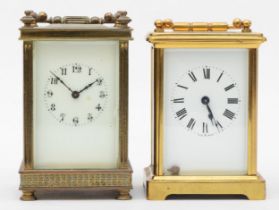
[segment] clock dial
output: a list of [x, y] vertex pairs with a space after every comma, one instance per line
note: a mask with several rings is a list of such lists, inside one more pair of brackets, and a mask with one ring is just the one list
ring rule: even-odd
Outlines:
[[164, 174], [170, 174], [169, 168], [177, 167], [180, 169], [179, 175], [233, 175], [245, 174], [247, 171], [247, 158], [248, 114], [248, 92], [249, 54], [246, 49], [174, 49], [164, 49], [163, 86], [163, 122], [164, 128], [163, 133], [164, 141]]
[[186, 131], [195, 133], [201, 136], [209, 136], [223, 132], [233, 123], [238, 116], [239, 112], [239, 104], [241, 103], [238, 85], [236, 81], [224, 70], [211, 66], [203, 66], [187, 70], [173, 85], [173, 93], [169, 101], [172, 107], [173, 112], [173, 116]]
[[34, 168], [39, 169], [109, 169], [116, 168], [119, 160], [119, 65], [119, 41], [78, 41], [70, 40], [64, 41], [36, 41], [34, 44], [33, 83], [33, 108], [34, 142], [33, 146], [34, 154]]
[[44, 94], [46, 109], [59, 123], [72, 126], [79, 126], [92, 123], [98, 118], [105, 109], [106, 102], [108, 97], [104, 78], [92, 67], [77, 63], [70, 64], [60, 67], [54, 71], [50, 71], [48, 76]]

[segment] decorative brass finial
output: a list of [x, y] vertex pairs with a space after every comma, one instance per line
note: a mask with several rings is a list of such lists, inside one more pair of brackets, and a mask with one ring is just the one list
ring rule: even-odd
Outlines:
[[233, 21], [233, 24], [234, 28], [239, 29], [242, 27], [242, 23], [241, 19], [237, 18], [236, 17]]
[[171, 29], [173, 26], [174, 25], [172, 20], [170, 19], [165, 19], [163, 22], [163, 24], [164, 28], [169, 29]]
[[114, 23], [115, 22], [115, 18], [112, 13], [109, 12], [104, 15], [104, 19], [106, 23]]
[[160, 20], [156, 20], [154, 24], [155, 26], [155, 32], [164, 32], [164, 30], [183, 31], [226, 31], [234, 29], [239, 29], [243, 32], [251, 32], [251, 28], [250, 30], [251, 24], [252, 24], [250, 20], [242, 20], [238, 18], [236, 18], [235, 20], [234, 18], [232, 25], [228, 24], [225, 22], [174, 22], [170, 19]]
[[163, 21], [158, 19], [159, 20], [156, 20], [154, 24], [156, 28], [155, 31], [158, 32], [164, 31], [164, 27], [163, 29], [164, 24]]
[[47, 19], [47, 14], [44, 12], [39, 12], [37, 19], [39, 22], [45, 22]]
[[119, 18], [121, 16], [127, 16], [127, 11], [117, 11], [115, 15], [116, 18]]
[[36, 25], [36, 14], [31, 10], [26, 10], [25, 12], [25, 16], [21, 18], [21, 20], [24, 24], [24, 27], [31, 27]]
[[117, 11], [113, 16], [113, 14], [109, 12], [104, 15], [104, 17], [100, 18], [95, 16], [91, 17], [92, 18], [85, 16], [67, 16], [63, 17], [59, 16], [51, 17], [48, 18], [47, 14], [44, 12], [39, 12], [38, 14], [31, 10], [27, 10], [26, 12], [25, 10], [25, 16], [20, 19], [24, 23], [24, 27], [36, 27], [38, 22], [39, 23], [60, 24], [99, 24], [108, 23], [115, 24], [112, 26], [122, 28], [128, 28], [128, 24], [131, 20], [127, 15], [127, 11]]
[[101, 24], [102, 22], [101, 23], [101, 18], [94, 16], [93, 18], [92, 16], [90, 22], [93, 24]]
[[250, 26], [251, 28], [252, 22], [249, 20], [244, 20], [242, 21], [243, 29], [242, 31], [245, 32], [251, 32]]
[[115, 23], [115, 27], [127, 28], [128, 27], [128, 23], [132, 20], [128, 17], [126, 16], [120, 16], [120, 17], [116, 19]]

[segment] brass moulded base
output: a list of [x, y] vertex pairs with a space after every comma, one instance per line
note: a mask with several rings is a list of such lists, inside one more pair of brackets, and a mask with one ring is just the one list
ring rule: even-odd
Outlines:
[[[113, 195], [116, 199], [123, 200], [127, 200], [131, 199], [130, 192], [132, 188], [132, 169], [129, 163], [126, 168], [122, 168], [103, 170], [46, 170], [24, 169], [23, 164], [20, 170], [20, 185], [19, 189], [22, 190], [22, 196], [19, 198], [24, 201], [30, 201], [38, 199], [37, 193], [41, 195], [47, 195], [47, 193], [51, 193], [58, 196], [64, 194], [66, 195], [72, 192], [73, 194], [78, 195], [80, 194], [79, 198], [83, 198], [83, 194], [87, 192], [100, 198], [103, 195]], [[59, 192], [58, 195], [54, 193]]]
[[250, 176], [184, 176], [154, 176], [151, 167], [147, 167], [145, 170], [146, 180], [145, 187], [146, 189], [147, 199], [152, 200], [164, 200], [170, 195], [180, 195], [184, 194], [195, 195], [242, 195], [246, 196], [249, 200], [265, 200], [265, 181], [260, 175]]

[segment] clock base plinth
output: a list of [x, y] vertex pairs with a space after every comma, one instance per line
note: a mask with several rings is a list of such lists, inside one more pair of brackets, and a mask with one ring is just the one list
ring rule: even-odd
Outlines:
[[39, 199], [45, 197], [57, 198], [65, 196], [68, 196], [80, 198], [91, 198], [113, 197], [119, 200], [128, 200], [132, 198], [129, 193], [132, 188], [132, 169], [129, 163], [127, 167], [114, 169], [100, 170], [48, 170], [28, 169], [24, 169], [23, 164], [20, 170], [20, 185], [19, 189], [22, 190], [21, 200], [28, 201]]
[[238, 195], [242, 195], [246, 196], [249, 200], [265, 200], [265, 181], [260, 175], [250, 176], [154, 176], [151, 172], [151, 167], [145, 168], [146, 181], [145, 185], [147, 197], [147, 199], [152, 200], [165, 200], [168, 196], [173, 195]]

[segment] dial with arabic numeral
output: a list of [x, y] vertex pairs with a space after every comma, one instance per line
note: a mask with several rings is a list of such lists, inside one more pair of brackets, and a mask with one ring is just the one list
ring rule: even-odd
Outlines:
[[49, 71], [44, 93], [45, 104], [48, 111], [59, 123], [69, 125], [76, 127], [82, 125], [93, 123], [101, 114], [105, 109], [107, 99], [108, 95], [104, 79], [93, 67], [78, 63], [74, 63], [59, 67], [57, 69]]
[[172, 107], [174, 118], [188, 131], [193, 132], [201, 136], [210, 136], [222, 132], [234, 122], [238, 115], [239, 109], [239, 105], [241, 102], [238, 86], [234, 79], [224, 70], [211, 66], [203, 66], [195, 68], [186, 71], [182, 77], [173, 84], [173, 93], [169, 101]]

